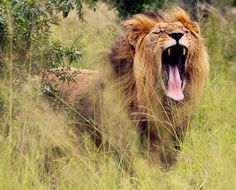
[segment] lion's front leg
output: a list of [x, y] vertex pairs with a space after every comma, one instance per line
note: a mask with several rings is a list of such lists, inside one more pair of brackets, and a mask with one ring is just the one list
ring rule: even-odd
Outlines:
[[178, 126], [179, 127], [174, 127], [173, 129], [169, 129], [169, 131], [167, 131], [163, 132], [160, 142], [156, 145], [160, 147], [158, 148], [157, 148], [161, 162], [166, 165], [169, 166], [173, 164], [177, 161], [179, 151], [181, 150], [181, 144], [183, 143], [185, 136], [188, 122], [185, 122], [185, 121]]
[[146, 121], [141, 121], [140, 124], [140, 130], [141, 140], [142, 144], [146, 147], [150, 154], [154, 155], [152, 159], [152, 160], [156, 160], [158, 158], [163, 168], [168, 168], [177, 161], [177, 154], [179, 150], [177, 147], [176, 138], [173, 138], [173, 133], [168, 130], [163, 130], [167, 128], [163, 127], [159, 126], [159, 130], [157, 130], [157, 126], [155, 124], [149, 123]]

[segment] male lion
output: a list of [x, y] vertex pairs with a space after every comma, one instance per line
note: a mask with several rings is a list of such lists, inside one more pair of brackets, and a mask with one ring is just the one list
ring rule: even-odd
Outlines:
[[[199, 26], [196, 22], [192, 22], [184, 11], [177, 7], [165, 13], [147, 13], [135, 15], [123, 23], [126, 33], [113, 44], [107, 55], [109, 64], [113, 73], [114, 81], [118, 83], [123, 94], [126, 105], [129, 108], [130, 118], [137, 121], [141, 134], [141, 140], [143, 144], [148, 146], [153, 152], [157, 152], [161, 161], [166, 164], [171, 164], [175, 159], [174, 150], [178, 148], [178, 143], [182, 140], [194, 106], [202, 93], [204, 85], [207, 79], [209, 67], [208, 62], [208, 56], [200, 32]], [[61, 71], [50, 71], [45, 74], [44, 82], [58, 86], [58, 93], [68, 102], [75, 102], [80, 97], [85, 94], [92, 88], [100, 85], [102, 73], [81, 69], [74, 79], [75, 83], [68, 84], [58, 80], [56, 76]], [[87, 103], [79, 109], [86, 118], [93, 115]], [[75, 69], [66, 69], [69, 73]]]

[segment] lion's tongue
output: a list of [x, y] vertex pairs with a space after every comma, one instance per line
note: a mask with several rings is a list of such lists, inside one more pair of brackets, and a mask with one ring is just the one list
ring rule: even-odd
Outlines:
[[170, 66], [169, 64], [169, 78], [168, 83], [167, 96], [177, 101], [183, 100], [184, 99], [184, 95], [181, 88], [181, 83], [182, 83], [179, 72], [178, 67], [177, 65], [173, 66]]

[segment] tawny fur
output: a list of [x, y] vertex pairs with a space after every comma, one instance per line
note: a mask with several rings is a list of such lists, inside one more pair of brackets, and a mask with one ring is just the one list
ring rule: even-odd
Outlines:
[[[138, 14], [127, 20], [123, 24], [126, 34], [114, 42], [108, 54], [108, 61], [114, 75], [115, 82], [119, 83], [124, 96], [124, 100], [130, 111], [131, 119], [138, 121], [142, 136], [143, 143], [150, 147], [151, 150], [158, 153], [162, 162], [166, 163], [170, 163], [176, 158], [171, 147], [173, 143], [181, 141], [185, 132], [194, 106], [202, 94], [204, 85], [207, 79], [209, 67], [208, 62], [208, 56], [201, 35], [199, 26], [196, 22], [192, 22], [187, 14], [181, 9], [177, 7], [166, 13], [154, 13]], [[159, 23], [176, 23], [177, 26], [179, 21], [184, 28], [189, 30], [191, 34], [191, 45], [188, 50], [188, 54], [186, 68], [186, 84], [184, 90], [185, 100], [178, 102], [166, 97], [164, 90], [162, 88], [161, 79], [160, 62], [156, 61], [162, 52], [157, 52], [158, 55], [154, 55], [152, 49], [154, 48], [147, 43], [147, 39], [151, 39], [150, 31]], [[93, 78], [93, 71], [88, 75], [79, 75], [74, 79], [77, 83], [70, 85], [63, 84], [56, 79], [54, 74], [50, 72], [46, 73], [46, 82], [51, 84], [58, 85], [59, 92], [66, 101], [74, 100], [82, 94], [85, 89], [89, 91], [91, 83], [98, 83], [99, 79], [99, 73], [95, 73]], [[163, 43], [167, 43], [168, 39], [163, 37]], [[175, 27], [170, 30], [175, 30]]]
[[[50, 70], [45, 74], [43, 78], [43, 82], [47, 84], [54, 85], [54, 86], [58, 92], [58, 94], [62, 99], [68, 103], [75, 103], [79, 100], [81, 96], [85, 96], [89, 91], [97, 86], [99, 86], [100, 80], [101, 82], [101, 77], [98, 71], [96, 71], [85, 69], [68, 68], [64, 69], [62, 68], [58, 68], [60, 69], [54, 69]], [[73, 80], [69, 81], [66, 77], [65, 80], [60, 79], [61, 76], [62, 78], [62, 71], [63, 69], [63, 74], [68, 76], [72, 76]]]

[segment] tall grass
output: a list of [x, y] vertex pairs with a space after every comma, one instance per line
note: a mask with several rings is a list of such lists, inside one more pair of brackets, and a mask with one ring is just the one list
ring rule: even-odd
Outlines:
[[[207, 84], [202, 101], [195, 113], [191, 122], [191, 128], [188, 132], [186, 140], [182, 145], [182, 150], [179, 155], [178, 162], [168, 171], [162, 171], [157, 164], [151, 162], [139, 153], [142, 149], [135, 126], [129, 125], [128, 119], [124, 116], [122, 104], [118, 101], [114, 107], [115, 97], [108, 94], [114, 89], [109, 89], [105, 94], [108, 104], [103, 113], [104, 125], [109, 126], [110, 132], [107, 137], [112, 144], [120, 144], [119, 151], [132, 152], [129, 161], [133, 163], [136, 175], [132, 175], [124, 169], [113, 154], [106, 151], [98, 151], [94, 146], [89, 136], [78, 131], [72, 127], [76, 121], [63, 110], [54, 109], [47, 101], [43, 99], [39, 84], [35, 83], [30, 76], [21, 87], [9, 88], [8, 80], [0, 80], [0, 104], [2, 109], [1, 116], [0, 145], [0, 189], [138, 189], [220, 189], [234, 189], [236, 178], [235, 172], [236, 164], [236, 147], [235, 104], [236, 100], [235, 69], [236, 60], [232, 53], [235, 49], [235, 42], [236, 34], [234, 26], [231, 21], [226, 20], [223, 27], [213, 15], [205, 24], [204, 37], [209, 50], [211, 66], [210, 78]], [[114, 10], [108, 10], [105, 4], [100, 4], [95, 12], [86, 9], [86, 23], [81, 23], [73, 13], [58, 26], [54, 28], [54, 37], [66, 43], [78, 45], [76, 40], [82, 37], [84, 41], [85, 54], [82, 63], [78, 63], [77, 67], [94, 67], [97, 57], [102, 50], [107, 47], [114, 38], [120, 31], [116, 21], [116, 15]], [[9, 136], [9, 127], [11, 127], [11, 136]], [[16, 81], [9, 79], [13, 84]], [[7, 105], [1, 102], [10, 102]]]
[[84, 51], [84, 55], [79, 64], [78, 67], [94, 67], [95, 63], [94, 63], [98, 58], [102, 52], [106, 50], [110, 45], [112, 41], [120, 31], [120, 28], [117, 23], [118, 23], [119, 19], [117, 18], [116, 11], [107, 7], [104, 3], [99, 3], [96, 11], [85, 7], [85, 22], [81, 22], [75, 12], [71, 12], [67, 19], [62, 20], [61, 25], [53, 27], [54, 37], [59, 40], [69, 44], [73, 47], [81, 46], [79, 44], [85, 45]]

